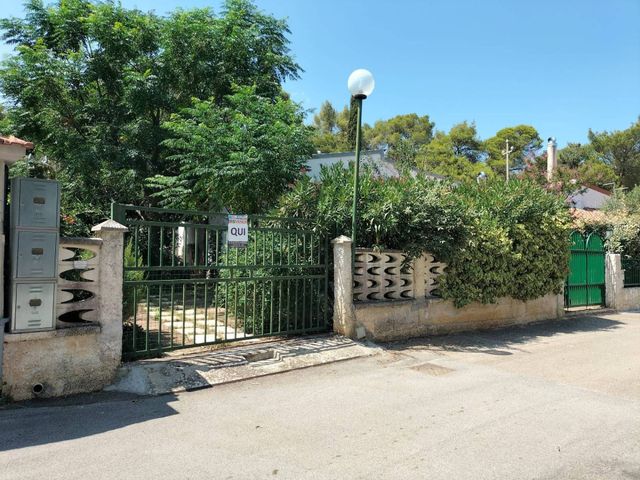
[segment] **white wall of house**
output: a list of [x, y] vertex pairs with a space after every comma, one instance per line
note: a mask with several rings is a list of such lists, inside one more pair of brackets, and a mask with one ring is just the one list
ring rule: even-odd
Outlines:
[[[319, 180], [322, 166], [328, 167], [337, 164], [342, 164], [346, 169], [350, 163], [355, 161], [355, 152], [341, 152], [339, 153], [314, 154], [307, 162], [307, 174], [314, 180]], [[361, 165], [367, 164], [373, 166], [376, 170], [379, 176], [387, 178], [400, 176], [400, 172], [396, 166], [394, 161], [385, 158], [384, 150], [371, 150], [362, 152], [361, 159]], [[435, 179], [441, 179], [445, 177], [435, 174], [427, 173], [426, 176]], [[413, 177], [417, 175], [417, 171], [415, 168], [412, 172]]]
[[[337, 164], [342, 164], [345, 168], [348, 167], [349, 163], [355, 161], [355, 152], [340, 152], [342, 153], [318, 154], [314, 155], [307, 162], [308, 169], [307, 174], [315, 180], [319, 180], [321, 168], [321, 166], [329, 166]], [[385, 162], [384, 152], [381, 150], [363, 152], [361, 158], [361, 164], [372, 164], [386, 167], [385, 170], [389, 170], [387, 163], [391, 164], [391, 162]], [[398, 173], [394, 166], [392, 171], [380, 172], [385, 176], [397, 176]]]

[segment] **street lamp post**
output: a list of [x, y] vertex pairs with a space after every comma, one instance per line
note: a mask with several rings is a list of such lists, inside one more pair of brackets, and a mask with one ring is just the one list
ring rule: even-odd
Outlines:
[[357, 122], [355, 152], [354, 181], [354, 187], [352, 213], [352, 246], [353, 250], [352, 259], [356, 260], [355, 258], [357, 219], [357, 204], [359, 192], [359, 176], [361, 136], [362, 110], [362, 101], [366, 98], [374, 91], [375, 83], [373, 76], [368, 70], [362, 69], [357, 69], [351, 73], [348, 79], [348, 88], [352, 96], [356, 99], [357, 107]]

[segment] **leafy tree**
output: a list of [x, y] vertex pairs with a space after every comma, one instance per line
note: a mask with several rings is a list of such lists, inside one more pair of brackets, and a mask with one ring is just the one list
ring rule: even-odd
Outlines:
[[333, 134], [337, 132], [337, 112], [329, 101], [324, 101], [321, 106], [319, 112], [313, 117], [313, 124], [317, 132], [321, 134]]
[[588, 135], [591, 143], [600, 160], [606, 164], [611, 166], [619, 177], [622, 184], [628, 188], [632, 188], [640, 183], [640, 117], [630, 128], [620, 131], [608, 132], [606, 131], [597, 133], [590, 130]]
[[591, 144], [584, 145], [577, 143], [568, 143], [566, 146], [558, 151], [558, 164], [566, 166], [570, 168], [576, 168], [587, 162], [594, 162], [598, 160], [597, 154]]
[[487, 169], [481, 161], [483, 153], [482, 148], [482, 142], [478, 139], [475, 124], [463, 122], [452, 127], [448, 134], [438, 131], [431, 142], [422, 146], [417, 156], [417, 165], [421, 170], [440, 174], [452, 179], [469, 181], [475, 179], [478, 174]]
[[0, 135], [9, 135], [12, 131], [10, 120], [8, 117], [4, 107], [0, 104]]
[[611, 189], [619, 184], [620, 180], [613, 168], [611, 166], [596, 160], [597, 161], [588, 161], [580, 165], [577, 169], [577, 177], [580, 183], [585, 184], [598, 186], [604, 188]]
[[482, 141], [478, 137], [476, 127], [474, 121], [470, 124], [465, 121], [455, 125], [450, 130], [449, 134], [452, 144], [454, 155], [458, 157], [465, 157], [470, 163], [476, 163], [482, 160], [484, 154]]
[[343, 152], [352, 150], [355, 143], [355, 130], [352, 131], [353, 139], [353, 146], [349, 142], [350, 121], [352, 122], [352, 111], [348, 106], [344, 106], [343, 111], [337, 112], [333, 106], [329, 101], [324, 101], [320, 110], [314, 117], [313, 125], [314, 129], [312, 138], [315, 150], [324, 153]]
[[304, 113], [299, 106], [284, 98], [274, 100], [256, 95], [256, 87], [241, 87], [232, 95], [226, 96], [222, 106], [216, 105], [214, 100], [193, 100], [193, 105], [172, 116], [164, 125], [171, 136], [163, 143], [175, 154], [170, 157], [178, 174], [173, 176], [156, 176], [150, 180], [150, 185], [157, 188], [155, 195], [165, 206], [208, 210], [226, 207], [231, 211], [250, 213], [264, 211], [273, 206], [277, 199], [300, 175], [304, 162], [312, 152], [309, 130], [303, 123]]
[[367, 142], [370, 148], [388, 147], [387, 156], [405, 166], [415, 166], [415, 158], [420, 147], [430, 142], [433, 137], [434, 124], [427, 115], [423, 116], [413, 114], [398, 115], [387, 120], [381, 120], [376, 122], [371, 129], [367, 131]]
[[274, 100], [280, 96], [282, 81], [297, 78], [301, 70], [289, 54], [286, 22], [261, 13], [250, 0], [226, 0], [220, 16], [216, 16], [208, 9], [178, 10], [166, 18], [126, 8], [115, 2], [96, 3], [86, 0], [60, 0], [46, 7], [41, 0], [29, 0], [25, 5], [25, 19], [11, 18], [0, 21], [4, 41], [15, 46], [17, 52], [0, 65], [0, 92], [10, 103], [10, 115], [16, 134], [36, 143], [38, 158], [46, 156], [62, 185], [62, 208], [78, 229], [72, 233], [86, 233], [86, 227], [107, 216], [110, 200], [135, 203], [149, 201], [145, 179], [156, 174], [175, 174], [162, 142], [167, 136], [162, 124], [173, 114], [190, 105], [192, 98], [213, 99], [213, 104], [221, 105], [232, 91], [234, 85], [255, 85], [256, 95]]
[[485, 141], [485, 147], [488, 154], [487, 164], [492, 168], [494, 172], [500, 175], [504, 175], [506, 164], [505, 156], [502, 152], [505, 148], [506, 140], [509, 140], [509, 147], [513, 147], [513, 151], [510, 155], [510, 167], [515, 167], [524, 165], [528, 159], [530, 160], [536, 157], [538, 151], [542, 146], [542, 140], [534, 127], [526, 125], [519, 125], [517, 126], [504, 128], [497, 132], [495, 136], [490, 138]]

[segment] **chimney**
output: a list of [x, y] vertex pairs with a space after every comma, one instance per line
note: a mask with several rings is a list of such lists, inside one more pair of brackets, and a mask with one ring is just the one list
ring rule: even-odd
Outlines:
[[556, 140], [553, 136], [548, 138], [547, 153], [547, 172], [546, 176], [548, 181], [550, 182], [557, 167], [556, 148]]

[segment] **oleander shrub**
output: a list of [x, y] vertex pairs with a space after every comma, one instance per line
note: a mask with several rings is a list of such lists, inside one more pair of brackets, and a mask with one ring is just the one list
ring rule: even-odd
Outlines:
[[[358, 208], [359, 214], [356, 233], [358, 246], [380, 249], [397, 249], [405, 251], [410, 259], [429, 251], [448, 266], [440, 281], [439, 292], [443, 298], [452, 300], [459, 307], [475, 301], [491, 304], [504, 295], [527, 301], [560, 290], [568, 270], [570, 218], [564, 199], [527, 180], [513, 180], [508, 183], [497, 180], [481, 184], [459, 184], [416, 176], [382, 179], [373, 166], [362, 169]], [[296, 216], [312, 220], [314, 229], [323, 234], [334, 236], [341, 234], [351, 235], [352, 170], [336, 166], [322, 169], [319, 183], [304, 178], [281, 198], [276, 214], [284, 216]]]

